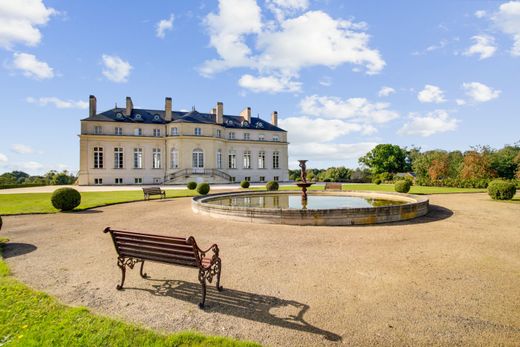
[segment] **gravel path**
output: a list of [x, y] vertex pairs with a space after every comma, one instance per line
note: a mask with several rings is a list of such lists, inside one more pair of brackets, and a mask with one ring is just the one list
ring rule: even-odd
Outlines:
[[[307, 227], [253, 224], [220, 220], [192, 214], [190, 198], [122, 204], [76, 213], [4, 217], [3, 233], [13, 242], [6, 249], [5, 256], [15, 276], [32, 287], [54, 295], [67, 304], [88, 306], [96, 312], [166, 331], [193, 330], [251, 340], [272, 346], [361, 345], [518, 345], [520, 335], [520, 205], [492, 201], [484, 194], [431, 195], [432, 213], [413, 222], [361, 227]], [[202, 248], [214, 242], [219, 244], [223, 261], [222, 294], [210, 289], [205, 311], [197, 308], [200, 290], [196, 270], [150, 263], [144, 265], [151, 279], [140, 279], [138, 268], [128, 273], [124, 291], [115, 290], [120, 274], [110, 236], [101, 232], [106, 226], [178, 236], [194, 235]]]

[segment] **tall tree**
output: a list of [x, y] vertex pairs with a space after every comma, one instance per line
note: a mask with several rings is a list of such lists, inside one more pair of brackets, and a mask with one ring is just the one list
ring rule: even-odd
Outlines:
[[377, 174], [385, 172], [394, 173], [407, 171], [409, 166], [406, 160], [407, 154], [405, 149], [403, 149], [397, 145], [387, 144], [379, 144], [364, 156], [359, 159], [359, 163], [367, 166], [373, 174]]

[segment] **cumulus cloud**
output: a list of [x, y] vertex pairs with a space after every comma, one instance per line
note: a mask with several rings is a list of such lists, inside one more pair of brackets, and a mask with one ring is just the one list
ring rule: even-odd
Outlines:
[[164, 38], [166, 34], [166, 31], [171, 31], [173, 28], [174, 14], [171, 14], [169, 18], [167, 19], [160, 20], [156, 25], [156, 36], [160, 38]]
[[499, 11], [493, 15], [492, 19], [496, 26], [503, 32], [512, 36], [513, 42], [513, 46], [511, 49], [511, 54], [514, 56], [520, 56], [520, 1], [511, 1], [504, 3], [499, 6]]
[[[205, 61], [199, 70], [202, 75], [211, 76], [224, 70], [234, 68], [249, 68], [257, 70], [264, 76], [281, 75], [287, 78], [296, 78], [302, 68], [320, 65], [332, 68], [347, 63], [365, 67], [368, 74], [377, 74], [384, 68], [385, 63], [378, 50], [369, 47], [370, 36], [364, 31], [366, 24], [333, 18], [323, 11], [309, 11], [285, 18], [288, 11], [284, 11], [278, 22], [263, 22], [261, 9], [255, 0], [220, 0], [218, 13], [208, 13], [204, 21], [210, 36], [210, 45], [216, 49], [219, 58]], [[308, 2], [297, 1], [270, 1], [269, 5], [280, 9], [305, 10]]]
[[456, 99], [455, 101], [458, 106], [461, 106], [466, 104], [466, 101], [463, 99]]
[[117, 56], [103, 54], [102, 57], [104, 68], [102, 72], [103, 75], [112, 82], [121, 83], [127, 82], [131, 71], [133, 68], [129, 62], [124, 60]]
[[478, 10], [474, 12], [474, 16], [478, 18], [482, 18], [486, 16], [486, 11], [482, 10]]
[[16, 153], [21, 154], [30, 154], [34, 152], [33, 148], [27, 145], [21, 144], [14, 144], [11, 146], [11, 150]]
[[57, 108], [62, 109], [87, 109], [89, 105], [87, 101], [77, 100], [65, 100], [55, 97], [43, 97], [37, 98], [31, 97], [27, 97], [26, 100], [29, 103], [36, 104], [42, 106], [52, 105]]
[[390, 104], [379, 102], [373, 103], [365, 98], [356, 98], [342, 99], [337, 97], [312, 95], [304, 98], [300, 103], [300, 108], [303, 113], [308, 115], [319, 116], [327, 118], [348, 119], [358, 122], [373, 123], [384, 123], [399, 117], [398, 113], [390, 109]]
[[416, 135], [426, 137], [439, 133], [453, 131], [458, 127], [459, 120], [451, 117], [446, 110], [436, 110], [423, 115], [416, 113], [411, 113], [408, 120], [398, 132], [399, 134], [406, 135]]
[[473, 45], [468, 48], [463, 54], [468, 56], [475, 55], [479, 55], [480, 60], [486, 59], [492, 57], [495, 53], [497, 49], [494, 37], [487, 35], [477, 35], [472, 37]]
[[[289, 156], [292, 158], [299, 158], [299, 157], [312, 160], [314, 166], [330, 166], [331, 161], [335, 165], [345, 165], [345, 161], [354, 160], [364, 155], [379, 144], [375, 142], [343, 143], [336, 143], [332, 144], [328, 143], [311, 142], [299, 144], [298, 146], [289, 146]], [[297, 167], [297, 163], [290, 163], [290, 167]]]
[[438, 86], [430, 85], [427, 84], [422, 91], [419, 92], [417, 96], [418, 100], [423, 103], [442, 103], [446, 101], [444, 97], [444, 93]]
[[35, 46], [40, 43], [42, 35], [38, 27], [46, 24], [49, 20], [51, 16], [57, 13], [54, 9], [45, 6], [42, 0], [0, 0], [0, 47], [7, 49], [11, 49], [15, 44], [19, 43], [31, 46]]
[[290, 79], [286, 77], [264, 76], [256, 77], [249, 74], [245, 74], [239, 79], [238, 84], [243, 88], [247, 89], [256, 93], [261, 92], [275, 93], [282, 92], [297, 92], [301, 91], [301, 83]]
[[379, 90], [378, 95], [380, 97], [385, 97], [395, 93], [396, 91], [394, 88], [386, 86], [384, 86]]
[[294, 14], [300, 11], [304, 10], [308, 8], [309, 4], [308, 0], [267, 0], [266, 3], [268, 9], [273, 13], [275, 17], [279, 22], [284, 20], [284, 18], [288, 15]]
[[466, 95], [468, 95], [473, 101], [478, 102], [486, 102], [498, 98], [501, 92], [501, 91], [492, 88], [484, 84], [477, 82], [466, 82], [468, 83], [463, 83], [462, 88], [466, 91]]
[[36, 79], [40, 80], [45, 79], [50, 79], [54, 77], [54, 70], [45, 62], [38, 60], [35, 55], [30, 54], [26, 53], [14, 53], [13, 57], [12, 68], [22, 71], [23, 75], [27, 77]]
[[0, 154], [0, 163], [4, 163], [8, 162], [8, 158], [5, 154], [1, 153]]

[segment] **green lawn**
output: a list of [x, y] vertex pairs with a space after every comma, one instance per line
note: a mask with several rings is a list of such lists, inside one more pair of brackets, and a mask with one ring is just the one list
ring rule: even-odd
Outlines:
[[[18, 194], [0, 194], [0, 215], [22, 214], [35, 213], [51, 213], [59, 211], [52, 206], [50, 200], [52, 193], [22, 193]], [[114, 191], [110, 192], [81, 192], [82, 202], [75, 210], [83, 210], [95, 207], [118, 203], [143, 200], [143, 195], [142, 191]], [[184, 189], [182, 190], [166, 190], [167, 198], [193, 196], [197, 195], [196, 191]]]
[[259, 345], [249, 342], [243, 342], [221, 337], [207, 336], [198, 333], [184, 332], [167, 335], [124, 322], [93, 314], [83, 307], [69, 307], [60, 303], [55, 299], [44, 293], [35, 291], [10, 276], [8, 267], [1, 257], [0, 253], [0, 346], [150, 346], [235, 346], [242, 347]]

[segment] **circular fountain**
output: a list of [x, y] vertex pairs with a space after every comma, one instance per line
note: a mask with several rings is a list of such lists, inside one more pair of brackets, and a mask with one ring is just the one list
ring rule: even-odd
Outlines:
[[254, 191], [222, 193], [194, 197], [192, 201], [192, 210], [196, 213], [204, 214], [214, 217], [249, 222], [300, 225], [352, 225], [371, 224], [406, 220], [425, 215], [428, 211], [429, 200], [425, 197], [407, 194], [388, 192], [360, 191], [323, 191], [313, 190], [308, 192], [307, 188], [314, 184], [306, 180], [306, 160], [300, 160], [301, 174], [301, 181], [295, 184], [302, 189], [300, 194], [294, 191]]

